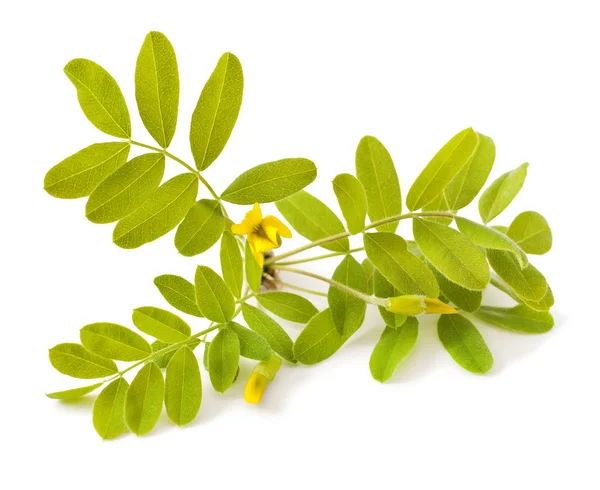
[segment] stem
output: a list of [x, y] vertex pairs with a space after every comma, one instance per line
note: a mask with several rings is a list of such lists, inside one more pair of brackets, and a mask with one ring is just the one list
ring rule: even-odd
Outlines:
[[307, 259], [300, 259], [292, 261], [280, 262], [276, 262], [280, 265], [292, 265], [310, 262], [334, 257], [353, 253], [362, 251], [365, 249], [362, 247], [352, 249], [347, 252], [335, 252], [318, 256], [306, 258]]
[[301, 287], [281, 281], [274, 281], [275, 283], [287, 288], [314, 295], [318, 296], [327, 297], [327, 293], [306, 288]]
[[[410, 219], [416, 217], [455, 217], [454, 213], [439, 211], [433, 211], [431, 212], [417, 212], [398, 215], [372, 222], [363, 229], [364, 232], [370, 229], [390, 223], [397, 222], [406, 219]], [[350, 232], [345, 232], [320, 239], [272, 258], [265, 261], [265, 265], [270, 265], [274, 264], [280, 260], [297, 254], [306, 250], [342, 239], [350, 236]]]
[[386, 305], [386, 299], [380, 298], [374, 296], [368, 295], [356, 290], [336, 281], [308, 271], [281, 266], [277, 264], [273, 264], [272, 268], [303, 275], [323, 281], [368, 303], [384, 306]]

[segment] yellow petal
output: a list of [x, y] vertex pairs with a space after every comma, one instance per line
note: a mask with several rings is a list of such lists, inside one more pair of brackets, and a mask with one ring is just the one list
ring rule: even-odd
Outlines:
[[251, 233], [248, 237], [249, 242], [254, 249], [260, 252], [270, 251], [274, 248], [279, 247], [277, 242], [274, 243], [268, 238], [256, 233]]
[[245, 219], [239, 224], [233, 224], [231, 227], [231, 231], [235, 234], [242, 235], [246, 235], [251, 233], [254, 231], [254, 227], [250, 221], [246, 219]]
[[261, 226], [266, 235], [274, 242], [278, 243], [277, 236], [278, 235], [285, 238], [291, 238], [292, 234], [288, 227], [284, 224], [277, 218], [273, 216], [269, 215], [264, 218], [262, 222]]
[[250, 377], [246, 385], [244, 392], [244, 398], [246, 402], [251, 404], [255, 404], [259, 403], [263, 395], [268, 383], [267, 378], [262, 374], [257, 372], [253, 372]]
[[425, 314], [455, 314], [456, 310], [450, 306], [437, 299], [431, 298], [425, 298]]
[[253, 237], [256, 237], [253, 234], [248, 236], [248, 240], [250, 247], [252, 253], [256, 261], [261, 268], [263, 267], [264, 263], [264, 257], [262, 252], [256, 249], [253, 243]]
[[262, 212], [260, 206], [258, 202], [256, 202], [252, 210], [246, 213], [245, 217], [254, 227], [258, 228], [262, 221]]

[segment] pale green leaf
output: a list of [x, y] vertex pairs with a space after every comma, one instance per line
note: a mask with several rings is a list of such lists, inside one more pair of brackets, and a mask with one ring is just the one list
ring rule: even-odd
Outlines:
[[202, 397], [202, 383], [198, 361], [190, 348], [185, 346], [177, 351], [170, 361], [166, 370], [165, 393], [165, 405], [168, 417], [172, 421], [177, 425], [182, 426], [194, 420], [200, 408]]
[[289, 362], [294, 362], [293, 347], [293, 342], [285, 330], [275, 321], [266, 314], [257, 308], [243, 302], [242, 307], [242, 314], [248, 326], [268, 342], [272, 350]]
[[554, 304], [555, 301], [552, 290], [549, 285], [547, 291], [541, 300], [537, 301], [529, 300], [530, 299], [521, 298], [521, 300], [525, 304], [530, 308], [536, 311], [547, 312]]
[[319, 312], [317, 308], [307, 299], [301, 296], [287, 292], [267, 292], [256, 296], [259, 303], [265, 308], [277, 316], [286, 320], [298, 323], [306, 323]]
[[552, 234], [549, 226], [545, 218], [539, 213], [532, 211], [527, 211], [518, 215], [512, 222], [507, 231], [507, 235], [517, 243], [526, 253], [540, 255], [547, 253], [552, 248]]
[[80, 105], [85, 115], [92, 124], [102, 131], [113, 136], [126, 139], [131, 138], [131, 126], [129, 112], [123, 95], [118, 85], [112, 76], [101, 66], [87, 59], [73, 59], [64, 68], [65, 73], [77, 89], [77, 94]]
[[[366, 303], [362, 300], [332, 285], [330, 285], [328, 293], [328, 302], [332, 318], [338, 332], [342, 336], [348, 332], [355, 331], [363, 324], [366, 308]], [[335, 270], [332, 279], [353, 289], [363, 293], [367, 292], [366, 276], [362, 267], [353, 256], [347, 255], [342, 261]]]
[[115, 438], [127, 431], [125, 419], [125, 404], [127, 391], [129, 386], [127, 382], [123, 377], [119, 377], [102, 390], [95, 401], [93, 408], [93, 424], [96, 431], [102, 438], [106, 440]]
[[483, 374], [489, 371], [493, 365], [493, 357], [478, 329], [466, 318], [458, 314], [441, 315], [438, 321], [438, 336], [443, 345], [446, 350], [457, 363], [467, 371], [478, 374]]
[[56, 392], [46, 394], [47, 398], [62, 400], [72, 400], [83, 396], [92, 392], [102, 385], [104, 383], [95, 383], [97, 384]]
[[505, 250], [513, 253], [522, 268], [528, 265], [528, 259], [526, 253], [512, 240], [504, 234], [499, 231], [461, 217], [456, 216], [455, 220], [459, 230], [468, 237], [477, 245], [485, 248], [499, 250]]
[[[309, 240], [313, 241], [334, 235], [341, 234], [345, 232], [344, 226], [337, 216], [325, 204], [315, 197], [304, 191], [300, 191], [292, 196], [276, 203], [277, 208], [294, 229], [301, 235]], [[350, 250], [348, 237], [343, 237], [337, 241], [326, 243], [321, 247], [337, 252], [345, 252]]]
[[195, 279], [196, 302], [203, 315], [210, 320], [219, 323], [225, 323], [233, 318], [235, 307], [235, 300], [230, 290], [221, 277], [210, 268], [205, 266], [198, 266], [196, 270]]
[[336, 176], [332, 183], [341, 211], [346, 221], [348, 230], [353, 234], [359, 233], [364, 229], [367, 210], [367, 204], [365, 191], [359, 180], [351, 174], [344, 173]]
[[152, 351], [150, 344], [142, 337], [133, 331], [123, 326], [117, 324], [101, 322], [102, 323], [94, 323], [83, 327], [80, 331], [80, 338], [81, 342], [86, 349], [105, 358], [124, 361], [133, 361], [142, 359], [148, 356]]
[[222, 199], [235, 204], [250, 205], [256, 202], [267, 203], [277, 201], [289, 197], [302, 189], [315, 180], [317, 173], [316, 165], [311, 161], [303, 158], [290, 158], [257, 165], [243, 173], [234, 180], [221, 195]]
[[159, 367], [154, 363], [150, 362], [145, 365], [136, 375], [128, 389], [126, 398], [125, 411], [125, 420], [130, 431], [139, 436], [150, 432], [158, 420], [162, 411], [165, 389], [165, 385], [162, 373]]
[[174, 135], [177, 121], [179, 98], [179, 75], [176, 57], [173, 47], [165, 35], [159, 32], [153, 31], [146, 36], [137, 59], [135, 74], [135, 93], [138, 109], [143, 123], [150, 134], [163, 149], [168, 147]]
[[480, 307], [482, 300], [482, 292], [480, 291], [467, 289], [449, 280], [434, 267], [431, 263], [427, 262], [437, 281], [442, 295], [448, 300], [461, 309], [467, 312], [474, 312]]
[[109, 143], [100, 143], [91, 145], [70, 156], [50, 169], [47, 173], [44, 180], [44, 189], [54, 197], [66, 199], [73, 199], [87, 196], [105, 179], [125, 163], [129, 154], [130, 146], [128, 142], [111, 142]]
[[237, 335], [240, 346], [240, 355], [246, 358], [262, 361], [266, 361], [270, 359], [271, 355], [271, 348], [268, 342], [261, 336], [255, 332], [233, 321], [226, 324], [226, 327], [233, 331]]
[[[152, 360], [159, 368], [163, 369], [167, 367], [171, 359], [177, 351], [177, 349], [172, 349], [157, 357]], [[157, 352], [158, 351], [166, 348], [172, 345], [161, 341], [157, 340], [151, 344], [153, 352]], [[201, 342], [201, 340], [197, 338], [194, 339], [185, 344], [193, 351]]]
[[545, 311], [536, 311], [522, 304], [510, 308], [487, 306], [482, 306], [476, 313], [477, 317], [487, 322], [500, 327], [519, 332], [535, 334], [548, 332], [554, 325], [554, 320], [551, 314]]
[[471, 128], [467, 128], [450, 139], [431, 160], [414, 182], [407, 195], [406, 199], [407, 207], [412, 211], [419, 209], [430, 202], [440, 194], [473, 157], [479, 143], [479, 135]]
[[235, 379], [239, 364], [240, 350], [240, 342], [237, 335], [230, 329], [224, 328], [214, 337], [210, 344], [209, 359], [208, 357], [210, 379], [213, 387], [217, 392], [224, 393], [233, 383]]
[[49, 358], [51, 363], [54, 368], [63, 374], [73, 377], [83, 379], [88, 379], [101, 378], [118, 373], [117, 365], [113, 361], [88, 351], [83, 346], [73, 343], [63, 343], [57, 345], [49, 350]]
[[220, 254], [220, 260], [223, 279], [236, 298], [240, 298], [243, 284], [243, 261], [237, 239], [230, 231], [225, 231], [221, 239]]
[[386, 327], [381, 336], [372, 353], [369, 364], [371, 373], [374, 379], [382, 383], [391, 378], [399, 363], [410, 354], [416, 342], [418, 335], [418, 320], [414, 317], [409, 317], [402, 325], [397, 328]]
[[[375, 221], [400, 214], [402, 210], [402, 202], [399, 182], [396, 170], [390, 154], [381, 142], [373, 136], [365, 136], [360, 140], [356, 153], [356, 174], [365, 191], [367, 202], [368, 214], [371, 221]], [[397, 221], [377, 227], [379, 231], [385, 231], [394, 232], [397, 227]]]
[[513, 253], [497, 250], [488, 249], [487, 252], [488, 261], [493, 269], [498, 275], [519, 297], [529, 300], [536, 301], [540, 301], [547, 294], [548, 285], [544, 276], [530, 263], [527, 267], [521, 268]]
[[178, 228], [175, 237], [175, 243], [176, 247], [181, 254], [188, 257], [194, 256], [204, 252], [214, 245], [219, 239], [223, 233], [225, 221], [221, 209], [219, 202], [215, 200], [201, 199], [192, 206]]
[[416, 242], [424, 255], [433, 265], [439, 271], [452, 281], [468, 289], [475, 290], [481, 290], [486, 287], [490, 279], [489, 267], [483, 253], [468, 237], [449, 227], [429, 221], [416, 218], [413, 221], [413, 231]]
[[158, 153], [149, 153], [134, 158], [119, 168], [95, 188], [86, 204], [86, 218], [95, 223], [108, 223], [116, 221], [126, 216], [146, 201], [158, 188], [163, 177], [165, 166], [165, 156]]
[[202, 171], [209, 167], [221, 153], [232, 132], [238, 116], [242, 100], [244, 81], [242, 67], [237, 57], [231, 53], [225, 53], [220, 58], [215, 69], [204, 87], [192, 116], [190, 132], [190, 142], [193, 155], [197, 168]]
[[[374, 295], [380, 298], [390, 298], [402, 295], [403, 293], [397, 289], [383, 276], [379, 270], [375, 269], [374, 274]], [[389, 311], [383, 306], [378, 306], [379, 312], [386, 325], [392, 328], [397, 328], [404, 324], [408, 316], [401, 314], [396, 314]]]
[[[430, 202], [422, 207], [423, 212], [443, 212], [447, 213], [451, 212], [450, 206], [448, 204], [445, 197], [443, 192], [440, 194]], [[427, 217], [422, 218], [424, 219], [436, 222], [444, 225], [448, 225], [452, 223], [453, 219], [452, 217], [440, 216], [436, 216], [434, 217], [431, 216]]]
[[191, 329], [189, 325], [178, 316], [168, 311], [154, 307], [146, 306], [138, 308], [133, 311], [132, 320], [136, 327], [143, 332], [157, 339], [167, 343], [178, 342], [187, 339], [191, 334]]
[[434, 277], [424, 263], [408, 250], [406, 241], [397, 235], [385, 232], [369, 233], [364, 235], [364, 243], [367, 256], [373, 264], [389, 282], [403, 294], [416, 294], [436, 298], [439, 294], [439, 289]]
[[135, 248], [152, 241], [164, 235], [177, 226], [195, 202], [198, 189], [198, 181], [195, 175], [190, 173], [183, 173], [169, 180], [160, 186], [143, 204], [130, 214], [118, 222], [113, 233], [113, 240], [119, 247], [129, 249]]
[[361, 264], [365, 273], [366, 278], [367, 282], [367, 294], [374, 294], [374, 280], [375, 268], [370, 260], [368, 258], [363, 260]]
[[198, 317], [203, 317], [201, 312], [196, 303], [196, 297], [195, 288], [193, 284], [185, 279], [176, 275], [167, 274], [159, 276], [154, 279], [154, 283], [166, 301], [172, 306], [182, 312]]
[[501, 213], [513, 200], [523, 186], [527, 174], [528, 162], [502, 175], [498, 178], [484, 191], [479, 200], [479, 212], [482, 219], [486, 224]]
[[257, 262], [253, 254], [248, 241], [246, 239], [245, 246], [245, 261], [246, 281], [253, 292], [257, 293], [259, 292], [262, 279], [263, 270]]

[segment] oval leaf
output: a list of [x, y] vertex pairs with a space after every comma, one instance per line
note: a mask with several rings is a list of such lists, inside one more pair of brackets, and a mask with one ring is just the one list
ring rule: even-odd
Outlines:
[[86, 204], [86, 218], [95, 223], [109, 223], [121, 219], [144, 203], [158, 188], [163, 177], [165, 166], [165, 156], [158, 153], [150, 153], [133, 158], [119, 168], [95, 188]]
[[165, 405], [168, 417], [171, 421], [180, 426], [184, 425], [194, 420], [200, 408], [202, 397], [202, 383], [198, 361], [190, 348], [185, 346], [177, 351], [168, 364], [166, 372], [165, 393]]
[[511, 308], [483, 306], [477, 311], [476, 316], [481, 319], [487, 322], [500, 327], [519, 332], [535, 334], [548, 332], [554, 325], [554, 319], [550, 313], [542, 311], [535, 311], [525, 305], [521, 304]]
[[371, 261], [368, 258], [363, 260], [361, 264], [365, 273], [367, 281], [367, 290], [368, 294], [374, 294], [374, 279], [375, 269]]
[[[328, 296], [328, 303], [330, 308], [333, 321], [336, 326], [338, 333], [343, 336], [347, 333], [356, 331], [363, 323], [366, 310], [366, 302], [332, 285], [329, 287]], [[333, 275], [332, 279], [353, 289], [366, 294], [367, 289], [366, 278], [363, 268], [351, 255], [347, 255], [342, 261], [336, 269]]]
[[143, 359], [152, 353], [152, 348], [144, 338], [126, 327], [117, 324], [109, 323], [95, 323], [83, 327], [80, 331], [80, 338], [81, 342], [85, 348], [94, 353], [106, 358], [124, 361], [133, 361]]
[[367, 209], [367, 204], [365, 191], [359, 180], [351, 174], [340, 174], [333, 179], [333, 188], [343, 215], [346, 221], [348, 229], [352, 234], [360, 233], [364, 228]]
[[115, 374], [118, 372], [117, 366], [113, 361], [90, 352], [80, 345], [73, 343], [64, 343], [57, 345], [49, 350], [49, 358], [51, 363], [54, 368], [63, 374], [73, 377], [83, 379], [89, 379], [100, 378]]
[[128, 142], [95, 143], [83, 149], [54, 166], [47, 172], [44, 182], [44, 189], [54, 197], [66, 199], [73, 199], [87, 196], [105, 179], [125, 163], [129, 154], [130, 146]]
[[293, 346], [293, 342], [285, 330], [275, 321], [257, 308], [243, 302], [242, 307], [243, 317], [250, 328], [266, 340], [274, 351], [289, 362], [294, 362]]
[[513, 170], [502, 175], [497, 179], [484, 191], [479, 200], [479, 212], [482, 219], [486, 224], [501, 213], [513, 200], [523, 186], [527, 174], [528, 162]]
[[483, 374], [487, 372], [492, 368], [493, 362], [493, 357], [478, 329], [466, 318], [458, 314], [451, 315], [441, 315], [438, 321], [438, 335], [445, 349], [457, 363], [467, 371], [478, 374]]
[[150, 362], [145, 365], [137, 374], [133, 380], [127, 392], [125, 408], [125, 420], [130, 431], [139, 436], [150, 432], [158, 420], [162, 411], [163, 402], [165, 390], [165, 385], [162, 373], [159, 367], [154, 363]]
[[[277, 208], [294, 229], [302, 236], [312, 241], [338, 234], [342, 234], [345, 232], [343, 224], [335, 214], [322, 202], [310, 194], [304, 191], [300, 191], [292, 196], [276, 203]], [[323, 248], [338, 252], [345, 252], [350, 249], [349, 242], [347, 237], [342, 237], [339, 240], [322, 245]]]
[[224, 229], [225, 220], [221, 210], [220, 204], [215, 200], [202, 199], [192, 206], [178, 228], [175, 237], [175, 244], [179, 252], [183, 255], [189, 257], [202, 253], [210, 248], [219, 240]]
[[475, 312], [481, 305], [483, 295], [481, 291], [469, 290], [449, 280], [442, 274], [431, 264], [428, 261], [427, 264], [434, 275], [439, 285], [442, 296], [443, 295], [450, 301], [461, 309], [467, 312]]
[[269, 360], [271, 357], [271, 348], [268, 342], [263, 337], [251, 330], [246, 328], [235, 322], [230, 322], [225, 326], [236, 334], [238, 338], [240, 346], [240, 355], [247, 358], [256, 360], [265, 361]]
[[548, 287], [546, 280], [542, 274], [531, 264], [522, 269], [520, 265], [513, 254], [508, 252], [497, 250], [488, 249], [487, 252], [488, 261], [493, 269], [508, 286], [520, 297], [528, 300], [539, 301], [546, 295]]
[[203, 317], [201, 312], [196, 303], [196, 295], [194, 285], [180, 276], [167, 274], [156, 277], [154, 283], [157, 287], [162, 295], [169, 304], [180, 311], [198, 317]]
[[85, 115], [92, 124], [102, 131], [113, 136], [127, 139], [131, 137], [131, 126], [129, 112], [123, 95], [118, 85], [112, 76], [101, 66], [87, 59], [74, 59], [67, 64], [64, 69], [65, 73], [77, 89], [78, 100]]
[[[357, 177], [364, 189], [367, 201], [368, 214], [371, 221], [375, 221], [400, 214], [402, 210], [402, 202], [399, 182], [396, 170], [390, 154], [381, 142], [373, 136], [366, 136], [361, 139], [357, 148], [355, 161]], [[397, 229], [397, 222], [380, 225], [377, 230], [393, 232]]]
[[132, 249], [154, 240], [164, 235], [174, 228], [184, 217], [195, 201], [198, 189], [198, 181], [195, 175], [190, 173], [185, 173], [177, 176], [164, 183], [139, 207], [129, 215], [118, 222], [113, 233], [113, 242], [122, 248]]
[[528, 211], [520, 214], [513, 220], [507, 231], [507, 235], [519, 245], [526, 253], [540, 255], [547, 253], [552, 248], [552, 234], [549, 226], [545, 218], [539, 213], [532, 211]]
[[47, 397], [52, 399], [67, 400], [72, 400], [93, 392], [104, 383], [97, 383], [92, 385], [83, 387], [56, 392], [46, 394]]
[[166, 310], [154, 307], [146, 306], [138, 308], [133, 311], [132, 320], [136, 327], [143, 332], [157, 339], [167, 343], [179, 342], [188, 338], [191, 334], [191, 328], [186, 322], [176, 315]]
[[198, 266], [196, 271], [195, 278], [196, 303], [204, 316], [210, 320], [219, 323], [225, 323], [233, 318], [235, 307], [235, 301], [231, 292], [221, 277], [208, 267], [204, 266]]
[[311, 161], [303, 158], [290, 158], [258, 165], [248, 170], [235, 179], [222, 194], [222, 199], [235, 204], [250, 205], [256, 202], [263, 203], [278, 201], [294, 194], [302, 189], [315, 180], [317, 173], [316, 165]]
[[453, 229], [443, 225], [429, 221], [416, 218], [413, 222], [413, 229], [415, 240], [426, 258], [432, 263], [435, 268], [453, 282], [471, 290], [481, 290], [486, 287], [490, 279], [489, 267], [482, 251], [464, 235]]
[[231, 53], [225, 53], [220, 58], [214, 71], [204, 87], [192, 116], [190, 132], [190, 142], [193, 155], [197, 168], [202, 171], [209, 167], [221, 153], [232, 132], [238, 116], [242, 100], [244, 81], [242, 67], [237, 57]]
[[307, 299], [301, 296], [287, 292], [268, 292], [256, 296], [260, 305], [279, 317], [286, 320], [298, 323], [306, 323], [314, 316], [318, 313], [317, 308]]
[[126, 396], [128, 388], [128, 383], [124, 378], [120, 377], [103, 389], [95, 401], [93, 408], [93, 424], [96, 431], [104, 440], [113, 439], [124, 433], [127, 430], [124, 413]]
[[401, 327], [395, 328], [386, 327], [381, 336], [372, 353], [369, 364], [370, 370], [374, 379], [382, 383], [388, 380], [393, 374], [398, 365], [412, 350], [416, 342], [418, 334], [418, 320], [414, 317], [408, 317]]
[[221, 239], [220, 256], [222, 275], [225, 282], [236, 298], [240, 298], [243, 284], [243, 262], [238, 242], [234, 235], [229, 231], [225, 231]]
[[176, 57], [173, 47], [165, 35], [159, 32], [153, 31], [146, 36], [137, 59], [135, 74], [135, 93], [138, 109], [143, 123], [150, 134], [163, 149], [168, 147], [174, 135], [177, 121], [179, 97], [179, 77]]
[[240, 342], [237, 335], [230, 329], [224, 328], [213, 339], [210, 344], [209, 361], [209, 372], [212, 385], [217, 392], [224, 393], [233, 383], [235, 379], [239, 364], [240, 350]]

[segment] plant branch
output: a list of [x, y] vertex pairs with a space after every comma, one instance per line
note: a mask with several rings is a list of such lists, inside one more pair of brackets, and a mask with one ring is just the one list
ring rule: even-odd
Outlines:
[[300, 259], [292, 261], [280, 262], [276, 262], [280, 265], [292, 265], [310, 262], [330, 258], [345, 255], [351, 254], [357, 252], [363, 251], [364, 250], [363, 246], [349, 250], [348, 252], [335, 252], [318, 256], [311, 257], [304, 259]]

